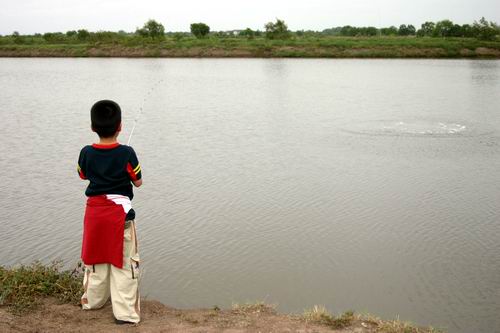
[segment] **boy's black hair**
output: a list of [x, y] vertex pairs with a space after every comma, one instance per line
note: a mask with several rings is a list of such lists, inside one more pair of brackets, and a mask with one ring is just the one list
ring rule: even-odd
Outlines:
[[92, 106], [91, 111], [91, 125], [93, 130], [102, 138], [106, 138], [113, 137], [118, 130], [121, 122], [121, 109], [119, 105], [115, 102], [110, 100], [102, 100], [97, 102]]

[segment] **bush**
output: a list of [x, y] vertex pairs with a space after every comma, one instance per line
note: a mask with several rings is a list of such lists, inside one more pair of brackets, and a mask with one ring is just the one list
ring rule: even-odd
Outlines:
[[62, 302], [79, 304], [82, 293], [82, 276], [81, 265], [72, 271], [61, 271], [61, 262], [55, 262], [48, 266], [42, 265], [39, 261], [27, 266], [21, 266], [14, 268], [7, 268], [0, 266], [0, 306], [7, 306], [13, 313], [21, 313], [35, 308], [41, 301], [42, 297], [52, 296], [57, 298]]

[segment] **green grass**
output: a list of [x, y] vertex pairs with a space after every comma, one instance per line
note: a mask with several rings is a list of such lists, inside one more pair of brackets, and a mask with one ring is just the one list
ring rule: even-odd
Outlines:
[[8, 307], [11, 312], [19, 314], [36, 308], [44, 297], [52, 296], [65, 303], [79, 304], [82, 293], [82, 270], [78, 267], [71, 271], [61, 271], [61, 262], [55, 262], [49, 265], [44, 265], [38, 262], [32, 264], [25, 266], [24, 265], [8, 268], [0, 266], [0, 305]]
[[241, 304], [239, 303], [233, 303], [231, 309], [233, 313], [245, 314], [254, 313], [276, 313], [276, 305], [271, 304], [267, 304], [263, 301], [258, 301], [254, 302], [250, 302]]
[[339, 316], [332, 316], [324, 306], [315, 305], [312, 309], [306, 309], [300, 318], [307, 322], [327, 326], [333, 329], [341, 329], [349, 327], [359, 327], [368, 328], [370, 332], [385, 333], [437, 333], [442, 331], [440, 331], [431, 327], [425, 328], [421, 328], [413, 325], [413, 324], [396, 320], [387, 321], [370, 315], [355, 315], [353, 311], [348, 311]]
[[312, 309], [305, 310], [303, 314], [303, 319], [307, 322], [328, 326], [334, 329], [339, 329], [347, 327], [351, 325], [354, 319], [354, 314], [351, 310], [346, 312], [340, 316], [336, 317], [332, 315], [328, 312], [324, 306], [315, 305]]

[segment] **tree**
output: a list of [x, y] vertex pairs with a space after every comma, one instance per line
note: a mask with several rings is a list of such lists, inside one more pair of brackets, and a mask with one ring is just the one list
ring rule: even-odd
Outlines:
[[224, 39], [224, 38], [228, 37], [228, 33], [225, 31], [216, 31], [218, 32], [213, 32], [213, 35], [218, 38]]
[[142, 28], [140, 28], [136, 29], [136, 34], [138, 34], [143, 37], [150, 37], [154, 39], [159, 39], [164, 38], [164, 36], [165, 30], [163, 25], [152, 19], [151, 19], [146, 22]]
[[378, 29], [375, 27], [363, 27], [365, 28], [361, 28], [361, 35], [366, 36], [376, 36], [378, 33]]
[[475, 21], [472, 28], [475, 37], [482, 40], [493, 40], [497, 37], [496, 36], [500, 34], [500, 27], [494, 23], [493, 22], [489, 22], [483, 17], [482, 17], [479, 22]]
[[23, 44], [24, 42], [24, 40], [23, 35], [22, 37], [18, 31], [14, 31], [12, 34], [12, 37], [15, 44]]
[[407, 27], [409, 34], [410, 35], [415, 36], [416, 34], [416, 30], [415, 26], [414, 26], [410, 24], [410, 25], [407, 26]]
[[87, 30], [83, 29], [81, 29], [77, 31], [77, 35], [76, 35], [78, 40], [81, 41], [87, 41], [89, 39], [90, 35], [90, 34]]
[[255, 37], [255, 33], [252, 29], [248, 28], [246, 28], [246, 29], [239, 32], [239, 35], [242, 36], [246, 37], [248, 39], [253, 39]]
[[381, 34], [385, 36], [394, 36], [398, 34], [398, 28], [394, 26], [393, 26], [386, 28], [382, 28], [381, 30]]
[[462, 36], [465, 37], [474, 37], [474, 31], [472, 26], [468, 24], [463, 24], [461, 28], [462, 32]]
[[147, 30], [143, 28], [137, 28], [135, 33], [140, 36], [145, 38], [149, 37], [149, 34]]
[[358, 28], [348, 25], [343, 27], [342, 27], [340, 31], [340, 35], [345, 36], [356, 36], [358, 32]]
[[331, 35], [335, 36], [340, 35], [341, 29], [341, 27], [333, 27], [335, 28], [331, 28], [323, 30], [322, 33], [324, 35]]
[[450, 37], [454, 26], [453, 22], [449, 20], [443, 20], [438, 22], [437, 21], [434, 31], [433, 36], [438, 37]]
[[403, 36], [415, 35], [416, 31], [415, 27], [412, 25], [404, 25], [404, 24], [400, 26], [398, 31], [398, 35]]
[[434, 22], [427, 21], [421, 25], [421, 29], [418, 31], [420, 31], [422, 36], [432, 36], [434, 32], [436, 26]]
[[207, 24], [203, 23], [192, 23], [190, 26], [191, 33], [197, 38], [203, 38], [209, 34], [210, 32], [210, 28]]
[[50, 33], [45, 33], [43, 34], [43, 38], [46, 42], [51, 43], [55, 43], [62, 42], [65, 40], [65, 36], [63, 33], [59, 32], [53, 32], [55, 33], [48, 32]]
[[462, 26], [458, 25], [459, 24], [455, 24], [451, 27], [450, 32], [450, 36], [455, 37], [462, 37], [463, 35]]
[[266, 33], [266, 38], [271, 39], [286, 39], [290, 38], [290, 32], [286, 24], [283, 20], [278, 19], [277, 18], [275, 23], [271, 22], [268, 22], [265, 26]]

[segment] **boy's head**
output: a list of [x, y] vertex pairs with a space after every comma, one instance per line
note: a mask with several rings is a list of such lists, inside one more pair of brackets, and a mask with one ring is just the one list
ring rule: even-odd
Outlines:
[[121, 110], [119, 106], [116, 102], [109, 100], [102, 100], [97, 102], [92, 106], [91, 111], [91, 122], [92, 130], [96, 132], [101, 138], [109, 138], [114, 137], [116, 133], [120, 131], [121, 127]]

